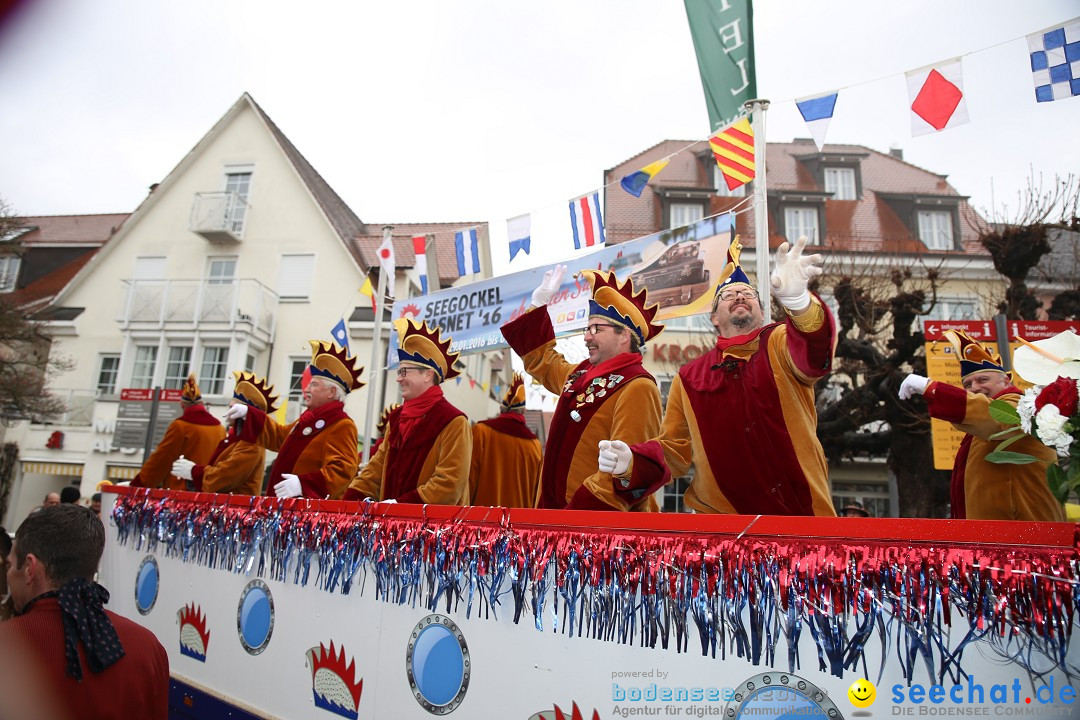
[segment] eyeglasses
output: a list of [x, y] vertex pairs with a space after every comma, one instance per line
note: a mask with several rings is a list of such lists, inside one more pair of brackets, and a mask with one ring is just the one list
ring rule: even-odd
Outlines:
[[727, 289], [720, 292], [719, 295], [720, 299], [724, 301], [730, 301], [735, 299], [740, 296], [748, 300], [759, 298], [757, 294], [754, 290], [747, 288], [738, 288], [736, 289]]
[[408, 371], [412, 370], [419, 371], [424, 371], [426, 368], [421, 368], [409, 366], [403, 366], [398, 368], [396, 372], [397, 377], [402, 378], [407, 376]]
[[615, 326], [611, 324], [598, 323], [594, 323], [587, 326], [584, 330], [584, 334], [589, 335], [593, 335], [598, 334], [600, 328], [614, 328]]

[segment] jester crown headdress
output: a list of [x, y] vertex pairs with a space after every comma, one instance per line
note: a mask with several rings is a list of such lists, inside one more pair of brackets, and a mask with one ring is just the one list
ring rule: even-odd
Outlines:
[[260, 378], [253, 373], [240, 371], [234, 371], [236, 382], [233, 395], [235, 399], [257, 408], [266, 413], [273, 413], [277, 409], [275, 405], [279, 398], [274, 394], [273, 387], [267, 384], [264, 378]]
[[182, 399], [190, 403], [198, 403], [202, 398], [200, 389], [197, 383], [195, 375], [192, 372], [188, 377], [184, 384], [181, 394]]
[[500, 412], [523, 412], [526, 404], [526, 392], [523, 377], [520, 373], [514, 373], [510, 384], [500, 403]]
[[719, 294], [723, 290], [734, 285], [743, 285], [755, 289], [748, 277], [743, 270], [740, 263], [741, 250], [743, 249], [737, 234], [729, 246], [727, 253], [727, 263], [721, 272], [714, 296]]
[[312, 350], [312, 358], [310, 364], [310, 372], [313, 377], [320, 377], [334, 382], [343, 388], [346, 393], [362, 388], [365, 384], [359, 380], [364, 368], [356, 366], [356, 358], [349, 356], [348, 351], [335, 343], [317, 340], [309, 340]]
[[947, 330], [944, 334], [954, 349], [956, 358], [960, 365], [961, 379], [977, 372], [995, 371], [1008, 374], [1004, 367], [1000, 356], [997, 352], [992, 352], [962, 331], [956, 330]]
[[394, 327], [397, 332], [399, 348], [398, 352], [399, 360], [404, 365], [434, 370], [443, 382], [461, 374], [454, 366], [460, 354], [448, 351], [453, 340], [448, 336], [443, 341], [440, 329], [429, 327], [426, 321], [419, 323], [410, 318], [400, 318], [394, 321]]
[[644, 288], [635, 293], [632, 277], [620, 283], [613, 272], [592, 270], [585, 270], [580, 273], [587, 279], [592, 288], [592, 298], [589, 302], [589, 317], [602, 317], [633, 331], [642, 345], [663, 331], [664, 326], [653, 322], [659, 310], [658, 304], [648, 304], [648, 290]]

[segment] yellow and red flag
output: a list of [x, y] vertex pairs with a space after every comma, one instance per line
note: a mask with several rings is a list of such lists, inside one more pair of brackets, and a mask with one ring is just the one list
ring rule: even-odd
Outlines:
[[755, 178], [754, 135], [748, 118], [744, 117], [732, 125], [710, 137], [708, 142], [729, 189], [733, 190]]

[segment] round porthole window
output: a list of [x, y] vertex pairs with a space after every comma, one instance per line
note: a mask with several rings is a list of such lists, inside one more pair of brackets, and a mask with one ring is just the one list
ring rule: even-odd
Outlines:
[[154, 556], [148, 555], [142, 561], [137, 572], [135, 584], [135, 598], [137, 611], [143, 615], [148, 615], [154, 607], [158, 596], [160, 585], [160, 576], [158, 564]]
[[268, 645], [272, 634], [274, 623], [274, 602], [268, 586], [261, 580], [256, 579], [251, 581], [244, 589], [240, 598], [237, 617], [238, 633], [241, 644], [248, 653], [254, 655], [260, 654]]
[[417, 702], [431, 714], [442, 715], [450, 713], [460, 705], [467, 690], [471, 673], [471, 662], [468, 648], [460, 628], [446, 616], [434, 614], [426, 617], [417, 624], [410, 635], [407, 651], [407, 672], [411, 690]]

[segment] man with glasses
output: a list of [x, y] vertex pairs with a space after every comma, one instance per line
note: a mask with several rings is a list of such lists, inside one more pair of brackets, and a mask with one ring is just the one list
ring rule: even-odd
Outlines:
[[225, 418], [229, 424], [244, 421], [236, 439], [254, 443], [278, 453], [270, 471], [266, 495], [273, 494], [280, 498], [301, 497], [316, 499], [340, 499], [354, 476], [359, 462], [356, 425], [343, 408], [347, 393], [365, 385], [358, 380], [363, 371], [345, 349], [331, 342], [311, 340], [312, 358], [309, 367], [311, 379], [303, 391], [305, 410], [291, 425], [279, 425], [264, 410], [244, 402], [235, 403], [226, 411]]
[[619, 284], [613, 273], [588, 270], [581, 273], [593, 288], [584, 340], [590, 357], [577, 365], [569, 362], [555, 349], [554, 331], [546, 306], [560, 286], [566, 267], [561, 265], [545, 273], [542, 283], [533, 293], [530, 311], [503, 326], [501, 331], [512, 348], [522, 357], [527, 372], [560, 397], [550, 425], [541, 471], [536, 507], [547, 508], [655, 511], [659, 507], [650, 494], [628, 501], [614, 493], [610, 474], [597, 471], [595, 455], [598, 442], [613, 437], [624, 437], [639, 443], [658, 434], [662, 410], [659, 390], [653, 377], [642, 366], [641, 348], [664, 328], [653, 323], [659, 306], [648, 304], [647, 289], [635, 293], [631, 279]]
[[472, 436], [468, 417], [444, 398], [441, 384], [461, 374], [454, 366], [460, 353], [450, 353], [451, 337], [443, 339], [440, 330], [407, 318], [399, 318], [394, 324], [398, 339], [398, 357], [400, 365], [395, 373], [404, 403], [392, 411], [387, 419], [384, 439], [370, 461], [355, 477], [345, 494], [344, 500], [368, 499], [387, 502], [468, 505], [469, 475], [472, 447]]
[[758, 297], [738, 262], [742, 246], [734, 239], [714, 298], [711, 319], [719, 335], [715, 348], [682, 367], [671, 384], [662, 430], [656, 439], [636, 445], [617, 435], [600, 445], [598, 467], [613, 474], [615, 491], [629, 502], [651, 494], [695, 465], [694, 478], [684, 497], [684, 504], [696, 512], [717, 513], [836, 516], [829, 491], [827, 462], [816, 434], [815, 383], [830, 372], [836, 336], [834, 321], [825, 305], [808, 291], [809, 280], [820, 273], [821, 255], [803, 256], [807, 238], [801, 237], [792, 248], [785, 242], [779, 247], [771, 280], [773, 294], [786, 311], [785, 321], [766, 325]]

